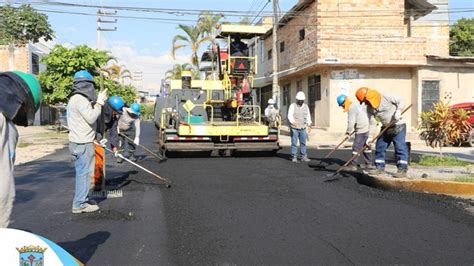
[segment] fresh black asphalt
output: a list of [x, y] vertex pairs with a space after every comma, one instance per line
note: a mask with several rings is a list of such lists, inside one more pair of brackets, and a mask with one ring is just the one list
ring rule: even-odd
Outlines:
[[[188, 154], [186, 158], [176, 157], [160, 163], [140, 149], [140, 164], [170, 179], [174, 183], [168, 190], [155, 178], [127, 164], [117, 165], [112, 157], [108, 158], [108, 188], [122, 188], [124, 197], [99, 200], [101, 212], [90, 214], [71, 214], [71, 203], [74, 191], [74, 171], [67, 148], [51, 155], [16, 168], [16, 198], [11, 227], [30, 231], [53, 240], [87, 265], [126, 265], [253, 264], [445, 264], [474, 264], [474, 217], [463, 210], [469, 201], [434, 195], [393, 191], [384, 191], [358, 184], [358, 175], [349, 175], [335, 182], [324, 182], [329, 170], [311, 168], [302, 163], [294, 164], [287, 159], [289, 150], [285, 149], [272, 157], [245, 153], [229, 158], [213, 157]], [[141, 141], [147, 146], [156, 151], [156, 131], [152, 124], [143, 124]], [[312, 158], [321, 158], [328, 150], [310, 150]], [[335, 156], [343, 161], [349, 157], [348, 152], [338, 152]]]

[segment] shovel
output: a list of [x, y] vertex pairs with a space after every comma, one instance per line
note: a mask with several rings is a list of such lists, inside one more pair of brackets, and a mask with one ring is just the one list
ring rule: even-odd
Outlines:
[[[137, 145], [139, 146], [148, 152], [155, 157], [161, 161], [166, 160], [166, 159], [159, 155], [155, 153], [143, 145], [139, 144]], [[133, 140], [124, 134], [122, 133], [118, 133], [122, 136], [128, 140], [128, 141], [133, 142], [134, 142]]]
[[[363, 147], [355, 154], [343, 165], [339, 167], [335, 173], [329, 174], [325, 177], [329, 178], [324, 181], [326, 182], [332, 182], [337, 180], [344, 176], [340, 175], [340, 173], [342, 170], [354, 160], [372, 144], [379, 138], [390, 128], [398, 121], [392, 120], [389, 124], [380, 131], [379, 134]], [[401, 114], [402, 115], [412, 107], [412, 104], [411, 104], [403, 110]]]

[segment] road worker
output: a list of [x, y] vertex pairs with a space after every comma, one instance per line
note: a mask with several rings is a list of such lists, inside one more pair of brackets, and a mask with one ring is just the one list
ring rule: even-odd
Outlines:
[[298, 149], [297, 145], [299, 140], [300, 148], [300, 160], [304, 162], [309, 162], [310, 160], [307, 155], [306, 143], [308, 136], [307, 128], [311, 126], [311, 116], [309, 108], [304, 102], [306, 98], [304, 92], [300, 91], [296, 94], [296, 103], [292, 103], [289, 108], [288, 113], [288, 120], [290, 124], [291, 142], [291, 158], [292, 162], [297, 163], [298, 161]]
[[[354, 132], [355, 135], [352, 147], [352, 154], [355, 155], [365, 146], [368, 141], [370, 128], [371, 124], [375, 124], [375, 121], [372, 115], [370, 120], [367, 111], [367, 106], [358, 102], [352, 102], [348, 96], [344, 94], [340, 94], [342, 95], [337, 96], [337, 102], [339, 106], [343, 108], [343, 110], [348, 116], [346, 135], [348, 138]], [[351, 171], [356, 171], [358, 167], [362, 167], [367, 169], [372, 167], [372, 159], [370, 147], [368, 149], [364, 150], [363, 154], [364, 162], [364, 166], [360, 161], [360, 157], [358, 157], [354, 160], [345, 169]]]
[[[119, 132], [127, 137], [119, 136], [122, 144], [123, 150], [123, 156], [130, 159], [131, 161], [135, 162], [138, 160], [135, 156], [136, 145], [139, 145], [140, 141], [140, 116], [141, 106], [137, 102], [133, 102], [129, 107], [123, 107], [123, 112], [118, 121], [118, 128]], [[122, 158], [118, 157], [117, 160], [118, 163], [122, 163]], [[130, 141], [130, 139], [134, 141]]]
[[377, 140], [376, 144], [375, 161], [376, 169], [370, 171], [371, 174], [378, 175], [383, 174], [385, 169], [385, 153], [390, 144], [393, 142], [395, 150], [398, 172], [393, 176], [400, 178], [407, 177], [408, 163], [408, 151], [406, 143], [406, 125], [402, 118], [402, 111], [405, 106], [405, 102], [400, 96], [388, 94], [383, 94], [376, 90], [365, 87], [361, 87], [356, 92], [356, 97], [360, 103], [365, 103], [367, 106], [369, 115], [373, 115], [382, 125], [382, 129], [388, 126], [392, 121], [396, 122], [392, 126], [385, 131]]
[[268, 101], [268, 105], [264, 111], [264, 115], [265, 119], [270, 127], [275, 128], [277, 128], [279, 124], [280, 120], [280, 116], [279, 111], [275, 106], [276, 103], [274, 99], [272, 98], [271, 97]]
[[16, 147], [18, 140], [18, 132], [15, 125], [22, 126], [30, 126], [33, 124], [36, 111], [39, 109], [41, 101], [41, 88], [36, 78], [32, 75], [17, 71], [11, 72], [0, 72], [0, 169], [0, 228], [5, 228], [9, 225], [15, 194], [14, 176], [13, 175], [16, 152]]
[[94, 173], [95, 158], [94, 153], [94, 140], [96, 136], [96, 123], [107, 98], [106, 90], [102, 91], [97, 95], [95, 88], [95, 83], [91, 74], [86, 70], [81, 70], [75, 73], [74, 78], [73, 87], [67, 107], [67, 119], [69, 130], [69, 149], [72, 155], [75, 166], [75, 193], [72, 208], [72, 213], [80, 213], [93, 212], [99, 210], [99, 207], [89, 201], [88, 195], [91, 183], [91, 179]]
[[102, 139], [106, 138], [106, 134], [108, 133], [107, 139], [111, 146], [113, 152], [117, 155], [119, 146], [118, 127], [118, 121], [121, 114], [124, 106], [124, 102], [122, 98], [116, 95], [109, 98], [102, 108], [102, 112], [98, 120], [97, 131], [98, 139]]

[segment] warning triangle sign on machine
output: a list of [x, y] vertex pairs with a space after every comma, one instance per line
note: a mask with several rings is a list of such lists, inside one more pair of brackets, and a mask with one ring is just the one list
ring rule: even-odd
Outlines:
[[245, 67], [244, 63], [241, 62], [238, 67], [238, 69], [246, 69], [246, 65]]

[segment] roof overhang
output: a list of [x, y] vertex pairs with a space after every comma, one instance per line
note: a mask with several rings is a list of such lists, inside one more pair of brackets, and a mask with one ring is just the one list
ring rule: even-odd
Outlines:
[[438, 8], [434, 5], [425, 0], [405, 0], [405, 10], [410, 10], [415, 19], [425, 16], [433, 11], [437, 9]]
[[222, 24], [220, 25], [219, 25], [217, 38], [222, 38], [230, 36], [240, 35], [241, 39], [250, 39], [254, 37], [263, 35], [266, 31], [265, 27], [258, 25], [252, 25], [230, 24]]
[[428, 60], [439, 61], [449, 62], [466, 63], [474, 63], [474, 57], [469, 57], [451, 56], [440, 56], [432, 55], [428, 55], [426, 56]]

